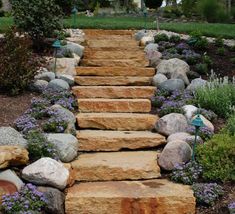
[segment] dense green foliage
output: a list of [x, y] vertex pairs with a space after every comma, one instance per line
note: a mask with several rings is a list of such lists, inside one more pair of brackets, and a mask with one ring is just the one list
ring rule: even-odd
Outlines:
[[19, 29], [21, 29], [29, 34], [31, 38], [35, 41], [40, 41], [46, 37], [52, 37], [55, 30], [60, 30], [62, 27], [61, 12], [60, 7], [56, 4], [55, 0], [12, 0], [12, 6], [14, 19], [15, 23]]
[[234, 113], [230, 115], [227, 122], [225, 129], [225, 132], [232, 136], [235, 136], [235, 113]]
[[25, 34], [22, 38], [22, 35], [17, 36], [15, 30], [10, 29], [5, 35], [5, 39], [0, 48], [0, 88], [10, 94], [17, 94], [26, 89], [31, 81], [34, 77], [38, 68], [39, 64], [38, 60], [33, 55], [30, 49], [30, 41]]
[[235, 180], [235, 146], [234, 141], [235, 143], [235, 136], [230, 136], [226, 134], [217, 134], [210, 140], [204, 144], [197, 147], [197, 160], [199, 163], [203, 168], [203, 177], [206, 179], [216, 181], [220, 181]]
[[157, 9], [157, 8], [161, 7], [161, 6], [163, 2], [163, 0], [145, 0], [145, 3], [146, 7]]

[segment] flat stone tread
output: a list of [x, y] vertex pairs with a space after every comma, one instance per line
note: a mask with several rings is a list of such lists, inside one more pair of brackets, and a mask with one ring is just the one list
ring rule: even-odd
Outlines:
[[156, 118], [157, 120], [158, 116], [151, 114], [146, 114], [130, 113], [80, 113], [78, 114], [77, 115], [78, 120], [80, 118], [113, 118], [111, 119], [120, 118]]
[[134, 85], [138, 86], [143, 85], [151, 85], [152, 81], [152, 77], [148, 77], [128, 76], [114, 76], [116, 77], [110, 76], [77, 76], [75, 77], [75, 81], [78, 85], [89, 86], [103, 86], [101, 85], [111, 86], [118, 85], [116, 86], [127, 85]]
[[85, 35], [90, 36], [95, 36], [104, 35], [109, 36], [116, 35], [120, 36], [125, 35], [131, 35], [131, 36], [133, 35], [135, 31], [131, 30], [105, 30], [101, 29], [103, 30], [95, 29], [85, 29], [83, 30], [85, 34]]
[[81, 66], [76, 68], [77, 75], [84, 76], [125, 76], [148, 76], [153, 77], [155, 74], [155, 69], [153, 68], [148, 68], [130, 67], [83, 67]]
[[139, 42], [134, 40], [135, 39], [130, 39], [124, 40], [126, 39], [118, 40], [110, 40], [112, 41], [105, 39], [89, 39], [91, 40], [87, 40], [86, 45], [87, 43], [88, 47], [114, 47], [119, 46], [123, 47], [127, 46], [128, 43], [128, 46], [139, 46]]

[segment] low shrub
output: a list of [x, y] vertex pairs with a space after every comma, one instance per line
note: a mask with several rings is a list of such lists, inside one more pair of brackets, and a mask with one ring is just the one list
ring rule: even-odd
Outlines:
[[229, 60], [234, 64], [235, 64], [235, 57], [234, 57]]
[[37, 57], [35, 57], [30, 49], [30, 45], [31, 43], [27, 36], [28, 35], [16, 35], [16, 31], [13, 29], [9, 29], [5, 35], [5, 39], [3, 43], [0, 47], [0, 89], [3, 90], [12, 95], [18, 94], [27, 88], [29, 84], [34, 78], [39, 67], [40, 63]]
[[225, 51], [226, 51], [224, 47], [221, 47], [217, 49], [216, 53], [221, 56], [224, 56], [225, 55]]
[[203, 38], [201, 33], [196, 31], [197, 32], [193, 32], [190, 34], [190, 38], [188, 40], [188, 44], [192, 46], [197, 49], [202, 50], [206, 50], [208, 48], [208, 44], [209, 44], [206, 38]]
[[2, 196], [2, 207], [5, 214], [28, 213], [38, 213], [42, 213], [48, 202], [45, 197], [43, 193], [37, 190], [37, 187], [31, 184], [26, 184], [26, 185], [22, 187], [20, 191], [13, 194], [5, 195]]
[[163, 41], [168, 42], [169, 41], [169, 37], [165, 34], [164, 33], [162, 34], [157, 34], [154, 38], [155, 43], [157, 43]]
[[208, 68], [211, 68], [213, 64], [213, 61], [210, 56], [209, 56], [205, 53], [202, 58], [203, 63], [207, 64]]
[[37, 131], [31, 131], [26, 135], [26, 139], [28, 140], [28, 147], [29, 157], [31, 161], [35, 161], [43, 157], [49, 157], [58, 160], [58, 157], [57, 152], [53, 144], [49, 143], [46, 138], [41, 132]]
[[208, 74], [208, 65], [205, 63], [198, 63], [200, 64], [196, 64], [195, 69], [195, 71], [202, 75]]
[[223, 188], [219, 185], [215, 183], [196, 183], [192, 185], [192, 190], [193, 188], [195, 199], [196, 197], [196, 202], [199, 204], [209, 206], [213, 205], [216, 200], [221, 196], [223, 195]]
[[181, 40], [181, 37], [178, 35], [172, 35], [169, 40], [170, 42], [177, 43]]
[[182, 56], [188, 64], [193, 65], [197, 63], [201, 58], [201, 55], [196, 53], [195, 51], [191, 50], [183, 50], [182, 52]]
[[202, 174], [202, 167], [197, 163], [192, 161], [185, 164], [175, 166], [175, 168], [172, 173], [171, 176], [171, 180], [172, 180], [178, 183], [182, 183], [187, 185], [191, 185], [197, 181], [199, 181], [198, 180]]
[[219, 181], [226, 181], [231, 180], [235, 181], [235, 143], [234, 145], [235, 140], [235, 136], [230, 136], [227, 134], [216, 134], [218, 135], [214, 135], [212, 139], [202, 145], [198, 145], [196, 151], [196, 158], [199, 163], [203, 168], [203, 178], [208, 180]]
[[235, 113], [234, 113], [229, 116], [231, 117], [229, 117], [226, 125], [225, 128], [226, 133], [227, 133], [231, 136], [235, 136]]
[[217, 119], [218, 117], [213, 111], [204, 109], [202, 108], [201, 108], [192, 115], [197, 116], [195, 115], [200, 114], [204, 116], [204, 117], [210, 121], [213, 121]]
[[38, 129], [39, 127], [39, 126], [36, 119], [29, 114], [25, 113], [27, 114], [24, 114], [15, 120], [14, 123], [15, 128], [23, 134], [27, 134], [29, 131]]
[[219, 37], [215, 39], [214, 42], [217, 47], [224, 47], [224, 41], [222, 37]]
[[235, 201], [233, 202], [229, 204], [228, 203], [228, 207], [230, 214], [234, 214], [235, 212]]
[[[208, 128], [206, 127], [201, 127], [199, 131], [199, 136], [204, 140], [208, 140], [212, 138], [214, 134], [214, 132]], [[190, 126], [187, 128], [187, 132], [192, 135], [195, 135], [196, 130], [194, 126]]]

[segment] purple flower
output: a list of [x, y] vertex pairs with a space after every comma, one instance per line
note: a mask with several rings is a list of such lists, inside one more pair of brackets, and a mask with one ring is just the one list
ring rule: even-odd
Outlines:
[[27, 114], [24, 114], [15, 121], [14, 124], [16, 128], [16, 129], [24, 134], [28, 133], [29, 131], [37, 129], [38, 127], [36, 119]]

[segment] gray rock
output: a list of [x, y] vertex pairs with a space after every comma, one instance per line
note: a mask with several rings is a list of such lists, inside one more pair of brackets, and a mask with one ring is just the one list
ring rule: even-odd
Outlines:
[[29, 87], [31, 91], [36, 92], [42, 93], [47, 87], [48, 86], [48, 82], [44, 80], [36, 80], [36, 81], [32, 83]]
[[[171, 135], [167, 138], [167, 141], [168, 143], [172, 141], [178, 140], [186, 142], [191, 146], [192, 146], [192, 145], [195, 140], [195, 136], [185, 132], [177, 132], [179, 133], [175, 133]], [[198, 143], [202, 144], [203, 142], [202, 138], [199, 135], [197, 138], [197, 143]]]
[[192, 105], [186, 105], [182, 107], [183, 111], [184, 109], [185, 115], [189, 122], [191, 120], [194, 114], [194, 113], [198, 111], [198, 108]]
[[200, 78], [199, 78], [192, 80], [193, 81], [189, 84], [191, 85], [188, 85], [187, 90], [194, 91], [198, 88], [204, 87], [209, 83], [207, 81]]
[[57, 52], [56, 55], [57, 58], [74, 58], [73, 53], [73, 52], [65, 47], [60, 48]]
[[137, 41], [140, 41], [143, 37], [148, 35], [148, 33], [144, 30], [140, 30], [142, 31], [137, 31], [139, 32], [135, 33], [135, 36], [134, 36]]
[[159, 156], [158, 163], [160, 166], [162, 168], [169, 171], [174, 169], [178, 164], [181, 164], [189, 161], [191, 157], [192, 153], [192, 150], [190, 146], [186, 142], [178, 140], [174, 141], [172, 141], [167, 144], [160, 155]]
[[71, 75], [62, 74], [60, 75], [61, 74], [57, 75], [58, 78], [63, 80], [67, 82], [70, 86], [74, 86], [75, 82], [74, 77]]
[[48, 204], [45, 210], [47, 212], [45, 213], [56, 214], [63, 214], [65, 213], [64, 209], [65, 197], [64, 193], [63, 193], [57, 189], [49, 187], [39, 187], [37, 188], [40, 192], [44, 193], [44, 197], [45, 197], [48, 203]]
[[26, 180], [32, 183], [40, 185], [46, 185], [50, 186], [55, 187], [62, 190], [66, 187], [68, 179], [69, 179], [69, 173], [68, 169], [65, 168], [62, 163], [57, 162], [57, 161], [50, 158], [42, 158], [37, 161], [29, 165], [23, 169], [22, 173], [22, 177]]
[[166, 81], [167, 79], [167, 77], [165, 75], [161, 74], [156, 74], [153, 78], [153, 85], [157, 87], [162, 83]]
[[[200, 118], [201, 118], [204, 124], [204, 126], [211, 130], [213, 133], [215, 129], [213, 124], [207, 119], [202, 115], [200, 113]], [[197, 116], [196, 114], [192, 119], [192, 120], [196, 118]]]
[[150, 51], [146, 53], [146, 56], [149, 61], [149, 66], [156, 68], [156, 67], [162, 60], [161, 61], [162, 55], [159, 51]]
[[55, 79], [55, 73], [53, 72], [45, 72], [41, 73], [35, 76], [35, 79], [40, 80], [44, 80], [48, 82], [50, 82], [50, 81]]
[[82, 57], [84, 52], [84, 47], [81, 45], [71, 42], [67, 42], [67, 43], [68, 44], [63, 47], [69, 50], [73, 53], [77, 54], [78, 56]]
[[166, 115], [159, 119], [155, 126], [156, 130], [161, 134], [168, 136], [175, 133], [180, 132], [186, 132], [188, 125], [187, 120], [184, 115], [177, 113], [173, 113]]
[[70, 162], [76, 158], [77, 156], [78, 146], [78, 142], [77, 138], [70, 134], [48, 134], [47, 137], [48, 141], [52, 143], [55, 147], [58, 153], [59, 157], [61, 161], [66, 163]]
[[178, 79], [171, 79], [167, 80], [161, 83], [158, 87], [160, 90], [165, 90], [169, 92], [172, 92], [176, 90], [181, 90], [181, 91], [185, 89], [185, 85], [183, 81], [184, 80]]
[[155, 51], [159, 51], [158, 50], [159, 45], [154, 43], [151, 43], [147, 45], [144, 50], [146, 54], [149, 52]]
[[184, 81], [185, 85], [189, 85], [190, 82], [189, 81], [187, 75], [188, 74], [190, 70], [190, 66], [184, 61], [177, 58], [173, 58], [173, 59], [166, 60], [162, 60], [160, 64], [157, 67], [158, 74], [159, 73], [166, 75], [169, 79], [181, 79]]
[[68, 90], [70, 88], [69, 84], [65, 81], [61, 79], [56, 79], [51, 81], [50, 81], [47, 87], [48, 88], [53, 90], [60, 91]]
[[27, 146], [27, 142], [20, 133], [11, 127], [0, 127], [0, 145], [2, 146], [6, 145], [15, 146], [19, 146], [23, 148], [26, 148]]
[[140, 46], [146, 46], [147, 44], [154, 43], [154, 37], [152, 36], [145, 36], [141, 38], [140, 42]]
[[13, 184], [14, 184], [18, 191], [24, 186], [24, 184], [22, 180], [17, 176], [15, 172], [9, 169], [10, 170], [1, 171], [0, 174], [0, 180], [5, 181], [7, 181]]

